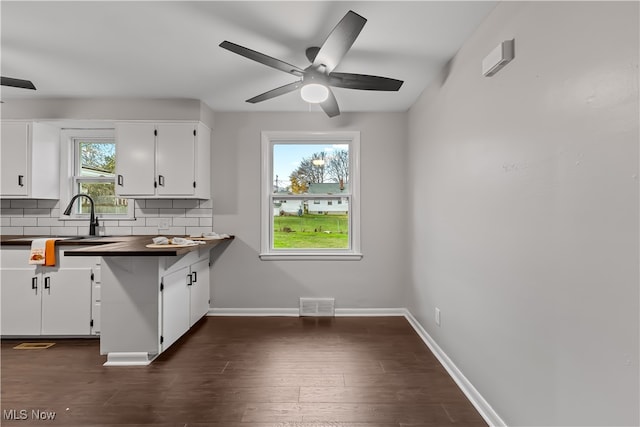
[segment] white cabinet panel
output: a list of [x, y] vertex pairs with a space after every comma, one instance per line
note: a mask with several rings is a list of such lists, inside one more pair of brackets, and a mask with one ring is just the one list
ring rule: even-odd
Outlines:
[[59, 181], [51, 178], [59, 176], [60, 166], [59, 148], [60, 140], [59, 128], [40, 123], [13, 121], [3, 121], [1, 125], [0, 166], [0, 197], [12, 198], [59, 199]]
[[42, 303], [42, 322], [41, 335], [88, 335], [92, 332], [90, 328], [91, 312], [91, 268], [70, 268], [60, 269], [54, 273], [43, 275]]
[[195, 180], [195, 124], [160, 124], [157, 128], [157, 151], [158, 195], [171, 196], [193, 196], [195, 192], [194, 184]]
[[189, 329], [189, 289], [187, 283], [187, 278], [189, 269], [185, 267], [162, 277], [163, 286], [162, 297], [162, 351], [167, 348]]
[[155, 125], [146, 123], [118, 123], [116, 127], [116, 153], [117, 159], [116, 163], [117, 183], [116, 187], [118, 195], [151, 196], [155, 194]]
[[101, 325], [101, 264], [97, 264], [93, 266], [93, 286], [91, 296], [91, 302], [92, 306], [91, 310], [91, 335], [100, 335]]
[[190, 327], [194, 324], [209, 311], [209, 293], [210, 287], [209, 280], [210, 276], [209, 269], [209, 259], [203, 259], [191, 266], [191, 277], [190, 298]]
[[35, 267], [27, 268], [3, 268], [0, 271], [1, 331], [2, 335], [39, 335], [41, 327], [41, 297], [42, 289], [41, 276], [36, 274]]
[[0, 193], [4, 196], [27, 196], [27, 169], [29, 128], [27, 123], [2, 123], [1, 136], [0, 153], [1, 157], [0, 182]]

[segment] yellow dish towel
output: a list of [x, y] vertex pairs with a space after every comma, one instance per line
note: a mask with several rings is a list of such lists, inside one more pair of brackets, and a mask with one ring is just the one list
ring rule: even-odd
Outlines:
[[29, 264], [48, 266], [56, 266], [56, 260], [55, 241], [58, 239], [33, 239], [29, 259]]

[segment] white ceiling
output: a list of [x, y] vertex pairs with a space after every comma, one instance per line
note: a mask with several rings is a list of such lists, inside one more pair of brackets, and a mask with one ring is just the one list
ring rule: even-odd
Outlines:
[[296, 80], [293, 76], [241, 57], [217, 46], [225, 39], [303, 68], [309, 65], [304, 53], [307, 47], [320, 46], [333, 28], [349, 9], [369, 19], [362, 32], [335, 71], [392, 77], [405, 82], [399, 92], [384, 93], [336, 88], [334, 92], [342, 111], [405, 111], [411, 106], [429, 82], [455, 53], [495, 5], [497, 1], [366, 1], [286, 1], [282, 2], [214, 1], [144, 1], [140, 2], [82, 1], [15, 2], [3, 0], [1, 4], [1, 75], [32, 80], [38, 91], [33, 91], [2, 86], [0, 95], [5, 103], [13, 99], [112, 97], [159, 98], [199, 98], [216, 111], [306, 111], [311, 108], [295, 92], [256, 104], [245, 103], [246, 99]]

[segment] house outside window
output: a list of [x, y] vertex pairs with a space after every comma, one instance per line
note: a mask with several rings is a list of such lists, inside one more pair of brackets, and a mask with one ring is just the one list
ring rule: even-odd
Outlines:
[[[115, 169], [117, 158], [115, 138], [112, 130], [104, 129], [82, 129], [78, 130], [62, 130], [63, 148], [66, 153], [63, 157], [68, 160], [67, 167], [67, 174], [62, 176], [61, 206], [65, 206], [73, 195], [80, 193], [89, 195], [94, 201], [96, 215], [101, 219], [127, 219], [133, 217], [133, 203], [129, 199], [117, 197], [115, 193], [116, 183]], [[80, 198], [75, 202], [72, 212], [71, 218], [83, 219], [88, 218], [90, 211], [90, 202], [85, 198]]]
[[262, 132], [262, 208], [261, 259], [361, 259], [360, 240], [359, 166], [360, 132]]

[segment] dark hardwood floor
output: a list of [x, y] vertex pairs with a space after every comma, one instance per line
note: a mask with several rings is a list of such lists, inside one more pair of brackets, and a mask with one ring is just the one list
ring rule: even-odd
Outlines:
[[[57, 344], [46, 350], [13, 350], [14, 345], [24, 341], [3, 340], [1, 348], [1, 392], [2, 426], [53, 425], [64, 426], [257, 427], [367, 427], [486, 426], [481, 417], [403, 317], [338, 318], [252, 317], [206, 317], [171, 348], [147, 367], [102, 367], [106, 357], [99, 355], [99, 340], [53, 340]], [[37, 419], [39, 415], [45, 418], [53, 411], [56, 417], [52, 420]]]

